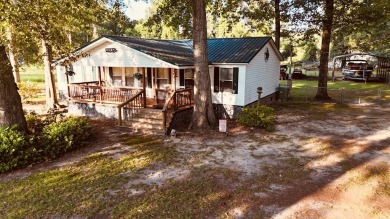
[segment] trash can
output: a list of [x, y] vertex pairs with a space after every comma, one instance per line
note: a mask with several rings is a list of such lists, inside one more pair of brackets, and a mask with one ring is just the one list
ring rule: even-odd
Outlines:
[[290, 90], [288, 85], [279, 85], [278, 90], [278, 99], [281, 101], [287, 101], [289, 99], [290, 95]]

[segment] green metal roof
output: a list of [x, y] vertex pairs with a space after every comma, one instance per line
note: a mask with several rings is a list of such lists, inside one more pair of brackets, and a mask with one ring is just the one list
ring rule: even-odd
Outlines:
[[[193, 47], [192, 40], [172, 40], [150, 39], [116, 36], [103, 36], [100, 38], [106, 38], [124, 45], [159, 59], [178, 66], [194, 66]], [[270, 37], [248, 37], [244, 38], [218, 38], [208, 39], [208, 60], [210, 64], [215, 63], [249, 63], [256, 55], [272, 38]]]

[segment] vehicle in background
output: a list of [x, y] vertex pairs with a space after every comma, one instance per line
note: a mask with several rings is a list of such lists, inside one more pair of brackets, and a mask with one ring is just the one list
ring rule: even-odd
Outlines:
[[286, 65], [281, 65], [280, 68], [280, 78], [278, 79], [282, 80], [286, 80], [287, 78], [287, 74], [288, 66]]
[[342, 73], [345, 79], [365, 80], [366, 80], [372, 76], [374, 67], [370, 65], [369, 64], [366, 60], [347, 60], [346, 64], [344, 68], [342, 68]]
[[294, 65], [294, 69], [292, 75], [292, 79], [303, 79], [304, 75], [302, 69], [302, 64], [298, 63]]

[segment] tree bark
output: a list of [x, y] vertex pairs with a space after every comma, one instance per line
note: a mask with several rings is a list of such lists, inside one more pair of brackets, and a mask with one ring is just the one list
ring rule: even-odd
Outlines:
[[207, 27], [206, 23], [205, 0], [192, 0], [193, 8], [193, 36], [194, 58], [195, 71], [194, 78], [194, 109], [191, 126], [192, 129], [201, 130], [206, 130], [211, 128], [215, 126], [216, 121], [215, 114], [213, 109], [211, 91], [211, 86], [209, 70], [208, 63], [207, 40]]
[[281, 33], [280, 14], [280, 0], [274, 0], [275, 18], [275, 44], [278, 50], [279, 48], [280, 50], [280, 37]]
[[324, 18], [322, 22], [323, 23], [322, 28], [322, 38], [321, 49], [320, 62], [319, 71], [318, 88], [317, 93], [315, 97], [316, 100], [328, 100], [332, 99], [328, 95], [327, 89], [328, 71], [328, 66], [330, 46], [332, 28], [333, 24], [334, 8], [334, 0], [325, 0], [325, 14]]
[[17, 90], [18, 89], [13, 77], [11, 65], [7, 57], [5, 47], [6, 46], [0, 45], [0, 127], [4, 126], [8, 127], [16, 124], [17, 129], [23, 131], [27, 131], [27, 126], [23, 110], [20, 96]]
[[92, 40], [97, 39], [99, 37], [98, 33], [97, 26], [96, 24], [92, 24], [93, 30]]
[[56, 108], [58, 105], [57, 95], [56, 93], [54, 77], [52, 71], [51, 64], [52, 56], [52, 52], [51, 45], [49, 45], [45, 37], [42, 37], [41, 42], [42, 40], [42, 50], [44, 65], [45, 80], [46, 96], [46, 107], [49, 109]]
[[16, 54], [15, 47], [15, 41], [13, 36], [12, 31], [10, 27], [8, 27], [6, 31], [7, 31], [8, 50], [9, 61], [10, 61], [12, 68], [13, 75], [16, 83], [20, 83], [21, 82], [20, 75], [19, 66]]

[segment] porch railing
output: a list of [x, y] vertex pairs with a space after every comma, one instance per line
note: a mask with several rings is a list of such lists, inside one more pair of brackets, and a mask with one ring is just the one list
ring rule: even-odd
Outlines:
[[114, 87], [110, 87], [91, 85], [97, 82], [84, 82], [82, 83], [73, 83], [68, 85], [69, 91], [69, 96], [70, 100], [73, 100], [85, 102], [89, 102], [112, 103], [122, 103], [128, 100], [138, 93], [143, 89], [134, 88]]
[[[133, 114], [137, 113], [141, 108], [145, 108], [145, 103], [144, 98], [145, 92], [144, 90], [140, 90], [140, 91], [133, 96], [133, 97], [118, 105], [118, 120], [120, 127], [122, 124], [123, 120], [129, 118], [133, 116]], [[122, 120], [122, 110], [123, 112], [123, 117], [125, 117]]]
[[178, 90], [174, 91], [166, 101], [163, 108], [162, 112], [163, 122], [163, 128], [166, 132], [166, 127], [167, 123], [171, 118], [173, 113], [180, 110], [185, 109], [192, 106], [193, 104], [193, 89], [180, 89], [182, 90]]

